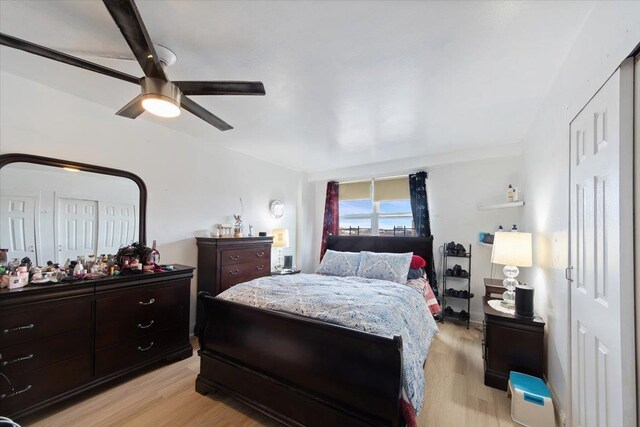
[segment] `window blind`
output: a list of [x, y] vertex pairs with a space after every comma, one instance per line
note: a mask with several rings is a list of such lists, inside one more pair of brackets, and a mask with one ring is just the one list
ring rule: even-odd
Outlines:
[[383, 179], [374, 181], [374, 201], [397, 200], [409, 199], [410, 197], [408, 177], [399, 177], [401, 178]]
[[339, 200], [352, 200], [371, 199], [371, 181], [361, 181], [363, 182], [341, 183], [339, 185]]

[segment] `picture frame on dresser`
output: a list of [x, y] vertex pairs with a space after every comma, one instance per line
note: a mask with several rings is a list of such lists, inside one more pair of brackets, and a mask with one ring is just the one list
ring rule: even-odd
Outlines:
[[[190, 287], [194, 267], [174, 264], [174, 270], [114, 276], [44, 284], [32, 284], [16, 289], [0, 288], [0, 353], [3, 362], [0, 366], [0, 414], [20, 421], [38, 411], [108, 383], [123, 379], [136, 372], [145, 370], [164, 362], [189, 358], [193, 352], [189, 337]], [[135, 218], [130, 219], [135, 226], [134, 233], [125, 235], [142, 243], [146, 242], [146, 185], [140, 177], [127, 171], [54, 158], [15, 153], [0, 155], [0, 178], [10, 169], [14, 178], [45, 173], [45, 177], [62, 176], [66, 185], [60, 189], [54, 188], [46, 180], [42, 191], [32, 187], [28, 195], [15, 194], [21, 186], [0, 186], [3, 191], [9, 189], [13, 197], [29, 197], [51, 204], [52, 208], [59, 209], [61, 205], [50, 201], [62, 193], [70, 194], [69, 186], [79, 193], [74, 186], [87, 176], [108, 182], [111, 178], [128, 180], [129, 186], [137, 191], [134, 195]], [[46, 235], [38, 244], [53, 248], [53, 237]], [[39, 210], [33, 212], [33, 222], [44, 221]], [[34, 248], [33, 263], [42, 251]], [[43, 265], [48, 258], [39, 258], [36, 263]], [[11, 253], [19, 254], [17, 248], [9, 248]]]

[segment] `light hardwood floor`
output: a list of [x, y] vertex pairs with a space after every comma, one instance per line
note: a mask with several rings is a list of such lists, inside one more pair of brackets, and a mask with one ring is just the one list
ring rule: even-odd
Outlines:
[[[260, 413], [237, 402], [220, 393], [204, 397], [194, 391], [194, 381], [199, 369], [199, 360], [195, 353], [191, 358], [154, 370], [115, 386], [103, 388], [68, 403], [58, 405], [33, 417], [23, 420], [23, 426], [169, 426], [275, 426], [279, 425]], [[469, 330], [459, 325], [439, 325], [440, 331], [433, 342], [426, 365], [426, 400], [418, 420], [420, 426], [513, 426], [509, 413], [509, 401], [504, 392], [483, 385], [483, 362], [481, 356], [481, 332], [476, 325]]]

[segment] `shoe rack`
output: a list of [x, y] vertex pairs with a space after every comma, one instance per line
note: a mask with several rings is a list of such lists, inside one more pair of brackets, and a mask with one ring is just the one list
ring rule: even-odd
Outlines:
[[[469, 329], [470, 317], [470, 304], [471, 300], [474, 296], [471, 292], [471, 266], [472, 248], [470, 244], [468, 250], [460, 244], [456, 245], [456, 249], [451, 250], [451, 243], [444, 243], [444, 253], [442, 259], [442, 305], [443, 309], [441, 317], [442, 324], [448, 319], [463, 323], [466, 323], [467, 329]], [[462, 307], [466, 305], [466, 309]]]

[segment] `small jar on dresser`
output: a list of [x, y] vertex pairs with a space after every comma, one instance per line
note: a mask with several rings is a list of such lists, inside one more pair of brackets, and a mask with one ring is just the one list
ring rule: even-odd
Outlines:
[[[197, 271], [198, 283], [198, 292], [207, 292], [215, 296], [234, 285], [271, 274], [271, 248], [274, 237], [268, 236], [267, 237], [213, 238], [197, 237], [198, 257], [198, 267]], [[204, 317], [204, 312], [200, 302], [198, 300], [196, 323], [194, 333], [198, 336]]]

